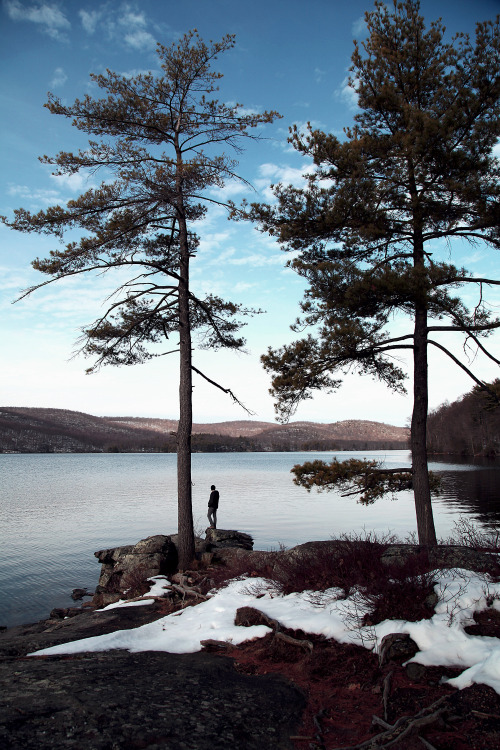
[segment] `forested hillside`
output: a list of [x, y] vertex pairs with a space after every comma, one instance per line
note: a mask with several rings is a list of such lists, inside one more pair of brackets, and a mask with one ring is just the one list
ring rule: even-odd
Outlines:
[[[428, 416], [428, 450], [433, 453], [449, 453], [467, 456], [500, 456], [500, 403], [493, 396], [476, 386], [460, 399], [450, 404], [446, 402]], [[490, 386], [491, 390], [500, 398], [500, 380], [496, 379]]]
[[[3, 407], [0, 411], [0, 452], [175, 452], [177, 424], [176, 420], [124, 417], [99, 417], [67, 410], [37, 408]], [[322, 450], [406, 448], [408, 429], [364, 420], [350, 420], [330, 424], [319, 424], [308, 422], [297, 422], [286, 425], [253, 421], [240, 421], [193, 425], [193, 452]]]

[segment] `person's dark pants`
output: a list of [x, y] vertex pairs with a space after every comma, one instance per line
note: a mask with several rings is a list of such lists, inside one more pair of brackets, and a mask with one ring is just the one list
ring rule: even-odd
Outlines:
[[210, 524], [212, 528], [216, 528], [217, 514], [217, 509], [209, 506], [207, 516]]

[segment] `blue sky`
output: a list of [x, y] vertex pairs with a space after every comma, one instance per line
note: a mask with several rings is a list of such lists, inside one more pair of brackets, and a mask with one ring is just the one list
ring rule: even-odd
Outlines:
[[[338, 134], [351, 122], [357, 104], [346, 84], [354, 38], [364, 37], [363, 13], [373, 8], [371, 0], [272, 0], [249, 3], [224, 0], [148, 0], [125, 2], [3, 0], [0, 13], [2, 174], [0, 188], [0, 213], [9, 215], [20, 206], [36, 211], [78, 196], [92, 177], [55, 178], [37, 156], [85, 147], [86, 140], [68, 121], [42, 108], [49, 90], [69, 103], [88, 92], [95, 93], [88, 75], [110, 69], [124, 74], [157, 69], [156, 41], [166, 46], [194, 27], [205, 40], [217, 40], [227, 33], [236, 33], [236, 47], [218, 60], [217, 69], [224, 73], [219, 98], [259, 110], [276, 108], [284, 118], [261, 131], [266, 140], [251, 144], [239, 158], [239, 173], [254, 185], [255, 193], [246, 193], [234, 184], [226, 189], [233, 198], [267, 199], [270, 184], [284, 180], [298, 184], [308, 165], [287, 145], [288, 126], [310, 120], [323, 129]], [[29, 265], [35, 257], [45, 257], [56, 244], [51, 238], [17, 234], [0, 224], [0, 346], [3, 362], [0, 383], [0, 406], [34, 406], [73, 409], [97, 415], [178, 417], [176, 356], [159, 358], [141, 366], [103, 369], [90, 377], [83, 373], [90, 361], [72, 355], [80, 329], [100, 316], [104, 298], [114, 287], [113, 278], [83, 277], [52, 284], [23, 301], [12, 305], [20, 290], [45, 279]], [[209, 291], [251, 307], [262, 308], [267, 312], [250, 320], [245, 330], [248, 354], [199, 352], [194, 363], [224, 386], [230, 387], [254, 414], [254, 419], [273, 421], [274, 414], [268, 379], [258, 358], [270, 345], [275, 347], [293, 339], [289, 327], [297, 315], [303, 284], [294, 274], [284, 268], [285, 256], [267, 236], [258, 233], [252, 226], [230, 223], [224, 214], [213, 210], [200, 226], [201, 248], [191, 270], [195, 292]], [[331, 422], [349, 419], [367, 419], [405, 425], [411, 413], [411, 396], [396, 396], [379, 383], [352, 375], [335, 395], [320, 394], [300, 407], [295, 419]], [[500, 10], [500, 0], [423, 0], [420, 7], [428, 23], [441, 15], [449, 32], [474, 32], [475, 22], [493, 18]], [[470, 389], [472, 382], [441, 355], [432, 353], [430, 363], [430, 407], [456, 398]], [[220, 393], [197, 378], [194, 393], [194, 418], [197, 423], [247, 418], [247, 414]], [[498, 275], [498, 260], [482, 246], [473, 247], [452, 245], [452, 260], [481, 275]], [[488, 362], [478, 359], [475, 367], [482, 378], [494, 378], [498, 373]], [[489, 341], [498, 354], [498, 336]]]

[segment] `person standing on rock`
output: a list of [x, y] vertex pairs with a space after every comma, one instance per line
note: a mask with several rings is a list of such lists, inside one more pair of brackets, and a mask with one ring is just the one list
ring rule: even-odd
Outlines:
[[219, 493], [216, 489], [215, 485], [212, 485], [208, 505], [208, 512], [207, 516], [210, 524], [210, 527], [215, 529], [217, 520], [217, 511], [219, 503]]

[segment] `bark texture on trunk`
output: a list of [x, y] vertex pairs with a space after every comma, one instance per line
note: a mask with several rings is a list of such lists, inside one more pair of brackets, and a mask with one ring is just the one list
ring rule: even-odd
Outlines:
[[177, 474], [178, 496], [178, 542], [179, 570], [187, 569], [195, 556], [192, 504], [191, 454], [192, 418], [192, 355], [191, 326], [189, 306], [189, 269], [190, 255], [189, 240], [183, 202], [182, 177], [183, 169], [182, 156], [178, 152], [177, 181], [178, 205], [179, 247], [180, 258], [179, 267], [178, 301], [180, 362], [179, 381], [179, 420], [177, 436]]
[[194, 542], [192, 504], [191, 451], [192, 417], [192, 391], [191, 340], [189, 316], [189, 303], [187, 291], [187, 281], [181, 273], [181, 281], [179, 287], [179, 322], [180, 352], [179, 393], [179, 420], [177, 436], [177, 470], [178, 492], [178, 542], [179, 568], [184, 569], [188, 568], [195, 555]]
[[413, 482], [419, 544], [427, 546], [435, 546], [437, 542], [434, 524], [428, 474], [428, 462], [426, 440], [426, 435], [428, 404], [427, 326], [427, 320], [426, 309], [417, 307], [415, 314], [414, 343], [413, 355], [414, 359], [414, 400], [411, 427], [411, 442]]
[[428, 390], [427, 318], [428, 314], [428, 297], [424, 250], [422, 210], [416, 185], [413, 165], [410, 161], [409, 167], [410, 189], [413, 207], [413, 263], [415, 275], [414, 334], [413, 347], [414, 380], [413, 391], [413, 407], [410, 442], [412, 455], [413, 484], [419, 544], [427, 546], [436, 546], [437, 542], [434, 524], [428, 473], [427, 440]]

